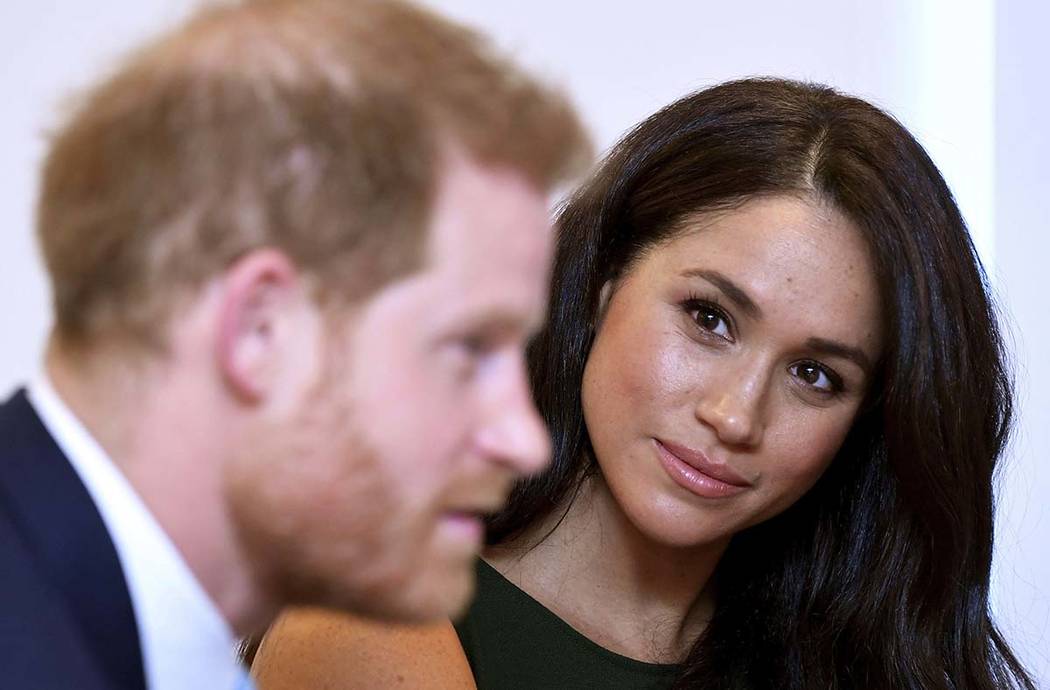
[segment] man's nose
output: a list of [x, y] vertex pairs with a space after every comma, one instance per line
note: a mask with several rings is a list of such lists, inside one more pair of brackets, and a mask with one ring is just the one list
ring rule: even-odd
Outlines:
[[551, 453], [551, 440], [547, 429], [532, 399], [522, 361], [508, 377], [504, 384], [502, 394], [492, 400], [489, 417], [478, 433], [477, 443], [482, 452], [494, 461], [506, 466], [519, 475], [530, 475], [538, 473], [549, 465]]

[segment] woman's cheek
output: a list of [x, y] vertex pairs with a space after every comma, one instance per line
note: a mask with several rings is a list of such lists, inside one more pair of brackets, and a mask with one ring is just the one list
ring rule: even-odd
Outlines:
[[648, 388], [661, 398], [669, 397], [694, 402], [703, 394], [703, 383], [705, 370], [712, 365], [691, 343], [684, 342], [670, 334], [665, 334], [660, 340], [650, 345], [648, 363], [637, 362], [638, 371], [646, 370], [649, 375]]
[[767, 433], [766, 444], [763, 455], [771, 460], [765, 470], [767, 485], [776, 485], [789, 505], [802, 496], [820, 477], [830, 464], [844, 441], [852, 416], [836, 414], [828, 419], [829, 410], [814, 410], [818, 414], [786, 415], [778, 420], [772, 433]]

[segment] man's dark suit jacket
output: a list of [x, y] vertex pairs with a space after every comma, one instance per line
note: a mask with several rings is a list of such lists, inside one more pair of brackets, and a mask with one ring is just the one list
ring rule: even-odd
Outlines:
[[113, 544], [98, 511], [80, 479], [27, 400], [24, 390], [0, 405], [0, 688], [36, 690], [145, 689], [144, 671], [136, 623], [127, 585]]

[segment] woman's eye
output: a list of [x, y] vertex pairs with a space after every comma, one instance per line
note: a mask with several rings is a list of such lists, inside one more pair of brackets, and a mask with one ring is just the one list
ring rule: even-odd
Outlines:
[[730, 339], [730, 332], [727, 318], [718, 310], [708, 306], [701, 305], [694, 307], [694, 319], [701, 328], [713, 334], [726, 339]]
[[842, 386], [837, 376], [831, 373], [822, 366], [814, 362], [801, 362], [791, 365], [790, 372], [809, 387], [828, 393], [835, 393], [841, 390]]

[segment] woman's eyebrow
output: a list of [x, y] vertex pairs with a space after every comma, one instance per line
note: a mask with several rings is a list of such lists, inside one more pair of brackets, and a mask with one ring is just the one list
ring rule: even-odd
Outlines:
[[763, 315], [761, 308], [754, 302], [746, 292], [725, 275], [717, 271], [708, 269], [691, 269], [683, 272], [682, 276], [692, 278], [699, 277], [716, 286], [722, 293], [748, 316], [753, 319], [761, 319]]
[[815, 337], [807, 340], [806, 345], [808, 348], [818, 353], [836, 356], [852, 361], [860, 367], [865, 373], [870, 375], [872, 371], [872, 365], [871, 361], [861, 348], [854, 347], [835, 341]]
[[[747, 292], [722, 273], [709, 269], [692, 269], [682, 272], [683, 277], [702, 278], [716, 287], [731, 301], [748, 316], [754, 319], [761, 319], [763, 315], [761, 308], [751, 299]], [[815, 352], [839, 357], [852, 361], [868, 374], [872, 373], [872, 362], [862, 349], [829, 339], [814, 337], [807, 340], [806, 346]]]

